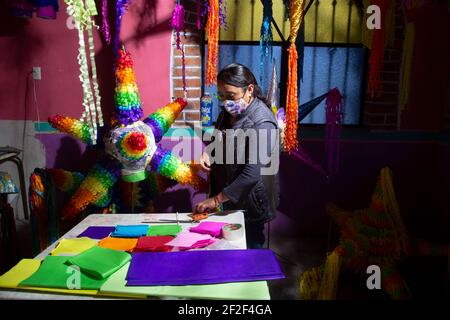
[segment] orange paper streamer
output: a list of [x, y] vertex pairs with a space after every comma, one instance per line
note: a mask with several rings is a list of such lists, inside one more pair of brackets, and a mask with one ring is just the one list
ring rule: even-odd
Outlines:
[[219, 15], [219, 0], [210, 0], [209, 3], [210, 8], [208, 18], [207, 25], [208, 45], [206, 67], [206, 85], [210, 86], [217, 84], [217, 76], [218, 54], [219, 24], [220, 26]]
[[303, 0], [292, 0], [290, 10], [290, 22], [291, 26], [290, 33], [290, 41], [288, 65], [288, 82], [287, 87], [286, 110], [286, 129], [284, 137], [284, 147], [287, 152], [289, 152], [298, 146], [297, 136], [298, 122], [298, 56], [295, 43], [303, 17]]

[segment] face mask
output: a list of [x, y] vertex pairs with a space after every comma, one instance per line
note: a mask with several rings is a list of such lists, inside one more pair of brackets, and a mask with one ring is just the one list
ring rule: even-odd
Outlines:
[[222, 102], [222, 105], [226, 111], [232, 115], [242, 114], [241, 113], [246, 109], [248, 105], [243, 98], [242, 98], [237, 101], [230, 100], [226, 100]]

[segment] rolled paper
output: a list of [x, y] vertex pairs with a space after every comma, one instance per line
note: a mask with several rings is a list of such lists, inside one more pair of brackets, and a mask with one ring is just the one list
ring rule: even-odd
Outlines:
[[244, 230], [241, 224], [227, 224], [222, 227], [222, 232], [223, 238], [227, 240], [232, 241], [240, 240], [244, 235]]

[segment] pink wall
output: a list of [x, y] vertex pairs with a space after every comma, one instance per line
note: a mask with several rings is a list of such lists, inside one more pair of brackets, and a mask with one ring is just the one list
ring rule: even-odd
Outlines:
[[[66, 26], [67, 15], [65, 2], [60, 1], [60, 11], [56, 20], [46, 20], [38, 18], [26, 19], [10, 17], [4, 1], [0, 2], [0, 80], [0, 119], [19, 120], [37, 120], [36, 109], [33, 96], [33, 84], [30, 73], [33, 66], [40, 66], [42, 70], [42, 80], [35, 82], [41, 121], [45, 121], [50, 115], [61, 114], [79, 118], [83, 109], [81, 84], [78, 78], [79, 72], [76, 58], [78, 50], [78, 34], [76, 30], [69, 30]], [[136, 74], [144, 110], [147, 114], [170, 101], [170, 18], [174, 1], [156, 1], [134, 0], [123, 20], [121, 38], [134, 58]], [[96, 57], [103, 112], [108, 117], [113, 106], [114, 75], [112, 71], [113, 61], [112, 46], [106, 46], [96, 29], [94, 34]], [[110, 26], [114, 26], [114, 8], [110, 8]], [[101, 13], [101, 1], [97, 1], [97, 8]], [[99, 18], [97, 24], [101, 24]]]

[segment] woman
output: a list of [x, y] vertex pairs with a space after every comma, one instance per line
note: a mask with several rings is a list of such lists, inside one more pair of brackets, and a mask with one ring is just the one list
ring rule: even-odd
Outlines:
[[[200, 160], [201, 167], [210, 173], [210, 198], [198, 203], [195, 207], [196, 212], [212, 211], [222, 205], [224, 210], [244, 210], [247, 244], [247, 248], [262, 248], [265, 242], [264, 229], [264, 224], [274, 218], [278, 201], [278, 187], [277, 178], [279, 155], [279, 133], [276, 120], [271, 110], [268, 106], [253, 74], [248, 68], [240, 64], [232, 63], [218, 73], [218, 94], [222, 109], [220, 113], [215, 127], [219, 133], [215, 138], [220, 140], [221, 144], [214, 140], [215, 149], [219, 144], [223, 151], [223, 161], [219, 160], [217, 149], [211, 150], [212, 143], [207, 147]], [[236, 144], [236, 137], [231, 134], [246, 133], [247, 138]], [[256, 139], [249, 138], [253, 132]], [[227, 143], [233, 139], [235, 143]]]

